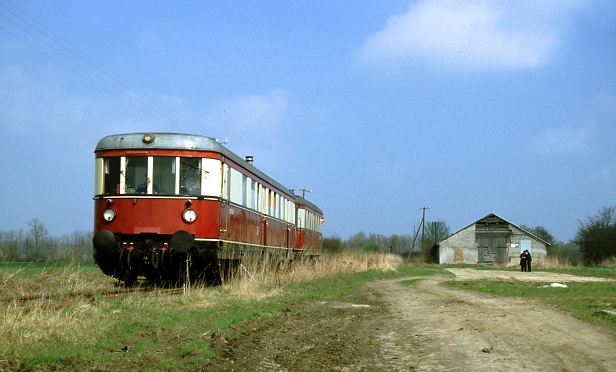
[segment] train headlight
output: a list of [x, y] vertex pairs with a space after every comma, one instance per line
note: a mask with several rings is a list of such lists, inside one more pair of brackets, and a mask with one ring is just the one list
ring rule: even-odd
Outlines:
[[116, 213], [114, 209], [110, 208], [109, 208], [105, 210], [103, 214], [103, 218], [108, 222], [110, 222], [114, 220], [116, 216]]
[[142, 140], [144, 143], [149, 144], [153, 142], [155, 138], [155, 136], [154, 135], [150, 133], [146, 133], [143, 137]]
[[187, 223], [192, 223], [196, 220], [197, 216], [196, 212], [194, 210], [190, 209], [185, 209], [182, 214], [182, 216], [183, 220]]

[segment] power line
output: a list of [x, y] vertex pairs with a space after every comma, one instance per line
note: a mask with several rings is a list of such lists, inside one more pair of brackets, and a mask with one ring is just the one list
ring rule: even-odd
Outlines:
[[83, 51], [61, 37], [56, 33], [18, 7], [10, 1], [0, 2], [0, 7], [4, 8], [9, 14], [0, 13], [0, 16], [19, 29], [33, 38], [36, 43], [13, 32], [6, 27], [0, 26], [2, 30], [31, 48], [62, 66], [74, 74], [136, 108], [153, 116], [157, 116], [168, 122], [185, 127], [191, 126], [180, 114], [163, 104], [155, 97], [139, 91], [128, 81], [107, 69], [100, 63]]

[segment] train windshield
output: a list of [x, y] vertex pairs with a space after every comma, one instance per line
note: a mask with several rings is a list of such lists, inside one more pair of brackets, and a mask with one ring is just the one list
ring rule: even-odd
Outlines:
[[97, 178], [96, 193], [107, 195], [132, 194], [191, 195], [201, 195], [203, 174], [201, 158], [177, 157], [125, 156], [120, 157], [107, 157], [97, 159], [96, 166]]
[[131, 194], [139, 193], [140, 194], [146, 194], [148, 186], [147, 183], [148, 158], [143, 156], [139, 157], [125, 157], [125, 189], [126, 193]]
[[158, 194], [175, 194], [175, 185], [176, 163], [176, 157], [153, 157], [153, 185], [152, 192]]
[[201, 192], [201, 173], [202, 175], [201, 166], [201, 159], [195, 158], [180, 158], [180, 194], [189, 195], [199, 195]]
[[120, 194], [120, 157], [111, 157], [103, 159], [104, 185], [103, 194]]

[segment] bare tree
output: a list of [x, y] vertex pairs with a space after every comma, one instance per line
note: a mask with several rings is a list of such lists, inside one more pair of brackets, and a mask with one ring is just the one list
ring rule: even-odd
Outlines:
[[433, 246], [437, 244], [444, 239], [451, 235], [450, 229], [446, 222], [442, 220], [436, 220], [438, 221], [427, 222], [425, 229], [425, 239], [423, 243], [424, 249], [429, 250]]
[[28, 231], [28, 236], [34, 240], [34, 247], [30, 247], [30, 252], [31, 257], [29, 259], [39, 260], [44, 259], [47, 255], [43, 251], [43, 242], [47, 239], [49, 234], [47, 229], [39, 218], [34, 218], [27, 222], [30, 228]]

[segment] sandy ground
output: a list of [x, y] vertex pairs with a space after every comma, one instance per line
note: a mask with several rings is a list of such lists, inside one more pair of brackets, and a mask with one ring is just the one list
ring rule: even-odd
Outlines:
[[[212, 336], [212, 346], [221, 357], [202, 366], [204, 370], [269, 371], [431, 371], [438, 370], [483, 371], [616, 371], [616, 334], [608, 330], [579, 321], [565, 312], [522, 298], [507, 298], [447, 288], [438, 284], [452, 277], [431, 277], [420, 281], [414, 286], [403, 286], [397, 281], [377, 281], [368, 284], [361, 295], [351, 303], [317, 302], [299, 311], [289, 311], [272, 320], [257, 319], [252, 322]], [[602, 279], [541, 272], [524, 273], [465, 269], [449, 269], [460, 280], [496, 278], [566, 284], [572, 282]]]

